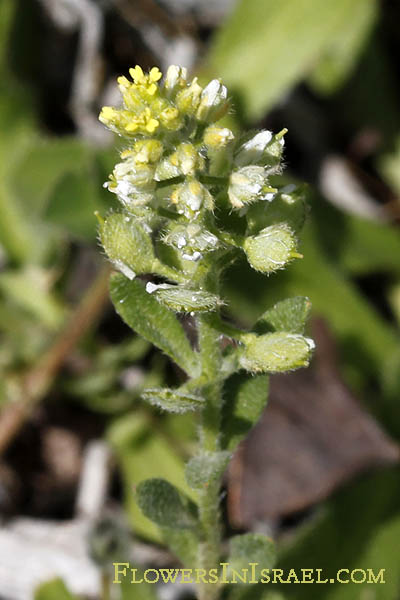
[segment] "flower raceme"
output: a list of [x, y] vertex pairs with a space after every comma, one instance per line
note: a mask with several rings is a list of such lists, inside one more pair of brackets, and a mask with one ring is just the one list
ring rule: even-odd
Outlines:
[[203, 88], [196, 77], [189, 81], [185, 68], [170, 65], [164, 78], [156, 66], [146, 74], [139, 65], [129, 70], [131, 80], [124, 76], [117, 78], [122, 100], [121, 108], [103, 107], [99, 119], [126, 141], [118, 163], [105, 186], [116, 195], [121, 204], [121, 211], [101, 219], [100, 238], [106, 252], [117, 269], [130, 278], [146, 273], [160, 276], [168, 281], [168, 293], [157, 285], [148, 287], [160, 303], [179, 311], [197, 312], [218, 310], [225, 303], [212, 297], [209, 302], [204, 299], [204, 280], [214, 271], [214, 280], [218, 280], [224, 267], [243, 251], [252, 269], [268, 274], [283, 268], [295, 258], [301, 258], [298, 248], [298, 233], [304, 221], [305, 206], [301, 187], [280, 185], [285, 129], [275, 135], [266, 130], [240, 136], [217, 122], [230, 110], [227, 88], [216, 78]]

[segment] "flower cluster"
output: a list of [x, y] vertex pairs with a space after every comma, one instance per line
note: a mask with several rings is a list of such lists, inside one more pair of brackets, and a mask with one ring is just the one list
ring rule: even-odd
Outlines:
[[151, 272], [194, 290], [199, 289], [201, 277], [210, 264], [231, 250], [244, 251], [251, 266], [262, 272], [269, 273], [283, 267], [292, 259], [301, 256], [297, 251], [297, 234], [304, 212], [301, 191], [293, 186], [279, 186], [285, 130], [275, 135], [265, 130], [242, 137], [217, 122], [229, 111], [229, 101], [226, 87], [216, 78], [203, 88], [196, 78], [189, 80], [185, 68], [170, 66], [164, 78], [156, 66], [146, 74], [138, 65], [129, 71], [132, 81], [124, 76], [117, 78], [123, 101], [122, 108], [103, 107], [99, 119], [110, 129], [124, 138], [127, 144], [120, 154], [121, 158], [105, 186], [116, 195], [122, 206], [121, 213], [111, 215], [101, 224], [100, 233], [104, 248], [117, 267], [125, 273]]

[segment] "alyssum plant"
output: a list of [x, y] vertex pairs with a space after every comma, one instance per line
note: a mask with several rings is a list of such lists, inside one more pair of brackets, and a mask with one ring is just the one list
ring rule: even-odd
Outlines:
[[[196, 78], [188, 82], [185, 68], [169, 67], [164, 79], [156, 67], [146, 75], [138, 65], [129, 72], [133, 81], [121, 76], [118, 81], [123, 100], [123, 108], [103, 107], [99, 119], [109, 128], [124, 138], [126, 145], [106, 187], [117, 196], [122, 208], [100, 220], [100, 240], [108, 257], [119, 271], [111, 280], [111, 297], [117, 311], [128, 325], [167, 354], [187, 375], [187, 380], [177, 389], [147, 389], [142, 396], [144, 400], [166, 411], [181, 413], [192, 411], [198, 422], [199, 448], [186, 465], [186, 480], [193, 492], [194, 501], [163, 479], [147, 479], [137, 486], [137, 500], [144, 514], [160, 527], [166, 541], [184, 564], [200, 571], [198, 594], [200, 600], [219, 598], [223, 582], [210, 584], [209, 573], [219, 573], [221, 560], [229, 563], [228, 572], [256, 562], [262, 567], [271, 566], [274, 552], [271, 539], [257, 534], [236, 535], [231, 539], [229, 556], [222, 558], [221, 549], [220, 487], [222, 475], [236, 446], [261, 415], [268, 393], [268, 373], [283, 372], [307, 366], [313, 349], [313, 342], [302, 334], [310, 306], [306, 298], [285, 299], [265, 312], [250, 331], [242, 331], [222, 317], [226, 303], [220, 292], [220, 282], [225, 269], [243, 252], [250, 267], [265, 274], [273, 273], [298, 257], [298, 233], [303, 223], [305, 211], [301, 188], [279, 185], [285, 130], [275, 135], [265, 130], [237, 138], [230, 129], [215, 124], [228, 110], [227, 89], [216, 79], [202, 89]], [[179, 318], [173, 313], [187, 313], [195, 318], [198, 342], [192, 348]], [[147, 283], [135, 276], [147, 274]], [[231, 341], [222, 350], [224, 336]]]

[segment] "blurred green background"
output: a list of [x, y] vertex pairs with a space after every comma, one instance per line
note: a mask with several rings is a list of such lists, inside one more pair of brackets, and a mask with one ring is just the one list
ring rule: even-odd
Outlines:
[[[338, 376], [396, 446], [400, 437], [400, 33], [400, 4], [395, 0], [206, 0], [0, 0], [0, 14], [0, 446], [3, 453], [1, 511], [7, 516], [66, 520], [72, 518], [78, 475], [67, 478], [51, 470], [46, 455], [50, 430], [67, 431], [77, 443], [79, 457], [88, 440], [103, 437], [113, 447], [117, 461], [110, 493], [113, 502], [124, 507], [126, 521], [137, 540], [158, 541], [157, 530], [137, 511], [131, 486], [145, 477], [165, 475], [184, 490], [183, 463], [194, 445], [195, 427], [190, 418], [160, 415], [138, 402], [142, 387], [180, 380], [182, 374], [145, 342], [131, 335], [107, 302], [108, 268], [96, 241], [96, 210], [105, 215], [115, 201], [102, 186], [117, 157], [115, 141], [96, 120], [101, 105], [119, 102], [114, 79], [138, 63], [145, 68], [183, 63], [202, 78], [221, 77], [231, 93], [234, 108], [225, 121], [236, 131], [251, 128], [289, 129], [285, 158], [287, 180], [308, 182], [310, 213], [302, 241], [303, 259], [273, 277], [247, 276], [239, 263], [233, 266], [223, 286], [232, 317], [242, 324], [251, 324], [266, 307], [289, 295], [306, 295], [312, 300], [314, 318], [323, 318], [336, 348]], [[400, 600], [400, 470], [396, 463], [354, 474], [303, 513], [274, 523], [282, 567], [289, 568], [386, 568], [386, 585], [289, 585], [226, 591], [234, 598], [313, 598], [335, 600]], [[42, 594], [41, 598], [69, 598], [61, 587]]]

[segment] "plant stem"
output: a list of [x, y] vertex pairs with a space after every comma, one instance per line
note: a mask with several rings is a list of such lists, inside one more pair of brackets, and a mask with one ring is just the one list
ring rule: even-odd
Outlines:
[[[199, 345], [201, 359], [202, 377], [206, 383], [203, 389], [207, 404], [202, 412], [202, 419], [200, 427], [200, 440], [202, 451], [209, 452], [219, 451], [222, 401], [221, 385], [219, 381], [219, 372], [221, 364], [221, 353], [218, 335], [210, 326], [205, 318], [199, 315], [198, 322]], [[200, 491], [198, 495], [199, 515], [203, 538], [199, 546], [199, 552], [198, 563], [200, 568], [206, 570], [205, 578], [208, 578], [210, 569], [218, 569], [220, 556], [221, 530], [219, 503], [220, 481], [210, 483]], [[219, 596], [219, 586], [215, 584], [200, 583], [198, 596], [199, 600], [216, 600]]]

